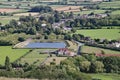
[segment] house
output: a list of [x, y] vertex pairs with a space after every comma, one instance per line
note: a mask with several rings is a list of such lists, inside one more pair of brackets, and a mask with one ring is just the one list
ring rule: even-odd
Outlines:
[[44, 23], [40, 25], [43, 27], [46, 27], [48, 25]]
[[75, 52], [73, 52], [66, 48], [62, 48], [58, 49], [55, 53], [58, 55], [63, 56], [75, 56], [76, 55]]
[[115, 42], [114, 44], [113, 42], [113, 46], [119, 48], [120, 48], [120, 43], [119, 42]]

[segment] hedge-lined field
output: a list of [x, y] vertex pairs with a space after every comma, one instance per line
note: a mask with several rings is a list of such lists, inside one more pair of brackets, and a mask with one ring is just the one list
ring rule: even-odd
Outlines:
[[100, 48], [88, 46], [82, 46], [81, 51], [81, 52], [86, 53], [97, 53], [95, 54], [99, 53], [98, 54], [102, 52], [100, 51], [104, 51], [106, 55], [107, 54], [120, 54], [120, 52], [119, 51], [115, 51], [107, 49]]
[[40, 65], [40, 63], [44, 61], [44, 60], [50, 55], [46, 54], [41, 54], [43, 50], [43, 52], [44, 53], [46, 53], [44, 51], [47, 51], [47, 48], [46, 50], [42, 49], [36, 49], [34, 50], [22, 58], [20, 58], [22, 59], [18, 62], [22, 64], [28, 63], [29, 64]]
[[96, 14], [105, 13], [106, 10], [88, 10], [84, 11], [74, 12], [74, 14], [81, 14], [79, 15], [87, 14], [91, 14], [89, 13], [94, 12]]
[[120, 29], [92, 29], [90, 30], [77, 30], [75, 34], [81, 34], [85, 36], [88, 36], [94, 39], [94, 38], [107, 39], [120, 39]]
[[30, 49], [12, 49], [12, 47], [10, 46], [0, 46], [0, 64], [3, 65], [4, 65], [6, 55], [7, 56], [10, 58], [10, 62], [12, 62], [16, 60], [20, 57], [27, 53], [29, 50]]
[[20, 17], [12, 16], [0, 16], [0, 23], [2, 23], [4, 25], [9, 23], [10, 21], [14, 19], [14, 20], [18, 20], [19, 18]]
[[119, 8], [120, 2], [120, 1], [113, 1], [109, 2], [102, 2], [100, 5], [99, 3], [100, 8]]
[[110, 74], [106, 73], [108, 74], [104, 73], [100, 73], [102, 74], [90, 74], [88, 75], [92, 76], [93, 79], [98, 80], [120, 80], [120, 78], [119, 74]]

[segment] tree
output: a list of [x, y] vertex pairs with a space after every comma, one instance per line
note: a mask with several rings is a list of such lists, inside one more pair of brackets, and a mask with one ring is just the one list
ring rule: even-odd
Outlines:
[[48, 22], [51, 24], [53, 24], [55, 20], [55, 18], [51, 16], [51, 17], [48, 18]]
[[20, 37], [19, 36], [18, 41], [22, 42], [26, 40], [22, 37]]
[[5, 66], [6, 70], [10, 71], [12, 68], [11, 63], [10, 65], [10, 60], [8, 56], [6, 56], [5, 62]]
[[114, 57], [110, 56], [112, 57], [107, 57], [103, 58], [102, 62], [103, 62], [105, 66], [106, 72], [119, 72], [120, 70], [120, 58], [118, 57], [116, 57], [112, 56]]
[[94, 61], [96, 62], [92, 62], [90, 68], [90, 72], [97, 73], [105, 71], [104, 70], [104, 64], [103, 63], [99, 61]]
[[72, 39], [71, 35], [67, 34], [64, 36], [65, 41], [66, 40], [71, 40]]
[[69, 17], [70, 18], [74, 18], [73, 12], [70, 12]]
[[94, 15], [94, 12], [91, 12], [89, 15], [92, 16], [90, 15]]
[[36, 30], [34, 28], [30, 28], [30, 30], [29, 28], [27, 34], [35, 35], [36, 34]]
[[102, 50], [101, 49], [101, 54], [104, 55], [106, 53]]
[[82, 61], [80, 64], [80, 71], [85, 72], [89, 72], [91, 63], [88, 61]]
[[62, 33], [60, 29], [58, 28], [56, 28], [54, 33], [57, 35], [61, 34]]
[[70, 30], [74, 33], [77, 31], [75, 30], [77, 29], [73, 28]]

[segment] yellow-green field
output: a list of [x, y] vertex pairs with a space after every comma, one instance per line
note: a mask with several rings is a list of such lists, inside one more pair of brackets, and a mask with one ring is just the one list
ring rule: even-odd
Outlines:
[[16, 60], [20, 57], [27, 53], [29, 50], [30, 49], [12, 49], [12, 46], [0, 46], [0, 64], [3, 65], [4, 65], [6, 55], [7, 56], [10, 58], [10, 62], [12, 62]]
[[74, 14], [81, 14], [79, 15], [87, 14], [91, 14], [89, 13], [94, 12], [96, 14], [105, 13], [105, 10], [88, 10], [84, 11], [74, 12]]
[[107, 73], [101, 73], [99, 74], [89, 74], [93, 79], [98, 80], [120, 80], [120, 78], [119, 74], [113, 74], [109, 73], [111, 74]]
[[0, 23], [2, 23], [4, 25], [9, 23], [12, 19], [17, 20], [20, 18], [16, 16], [17, 17], [13, 16], [0, 16]]
[[82, 46], [81, 51], [81, 52], [86, 53], [97, 53], [95, 54], [100, 53], [102, 52], [100, 51], [103, 51], [107, 54], [120, 54], [120, 52], [119, 51], [115, 51], [107, 49], [100, 48], [88, 46]]
[[77, 29], [76, 34], [81, 34], [85, 36], [88, 36], [94, 39], [94, 38], [107, 39], [111, 39], [109, 40], [114, 39], [120, 39], [120, 29], [91, 29], [89, 30], [78, 30]]

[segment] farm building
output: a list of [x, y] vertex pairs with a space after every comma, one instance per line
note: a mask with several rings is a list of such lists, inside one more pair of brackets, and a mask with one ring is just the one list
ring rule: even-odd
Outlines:
[[76, 54], [68, 49], [66, 48], [62, 48], [58, 49], [55, 53], [58, 55], [63, 56], [75, 56]]
[[114, 43], [113, 42], [113, 46], [118, 47], [116, 48], [120, 48], [120, 43], [118, 42]]

